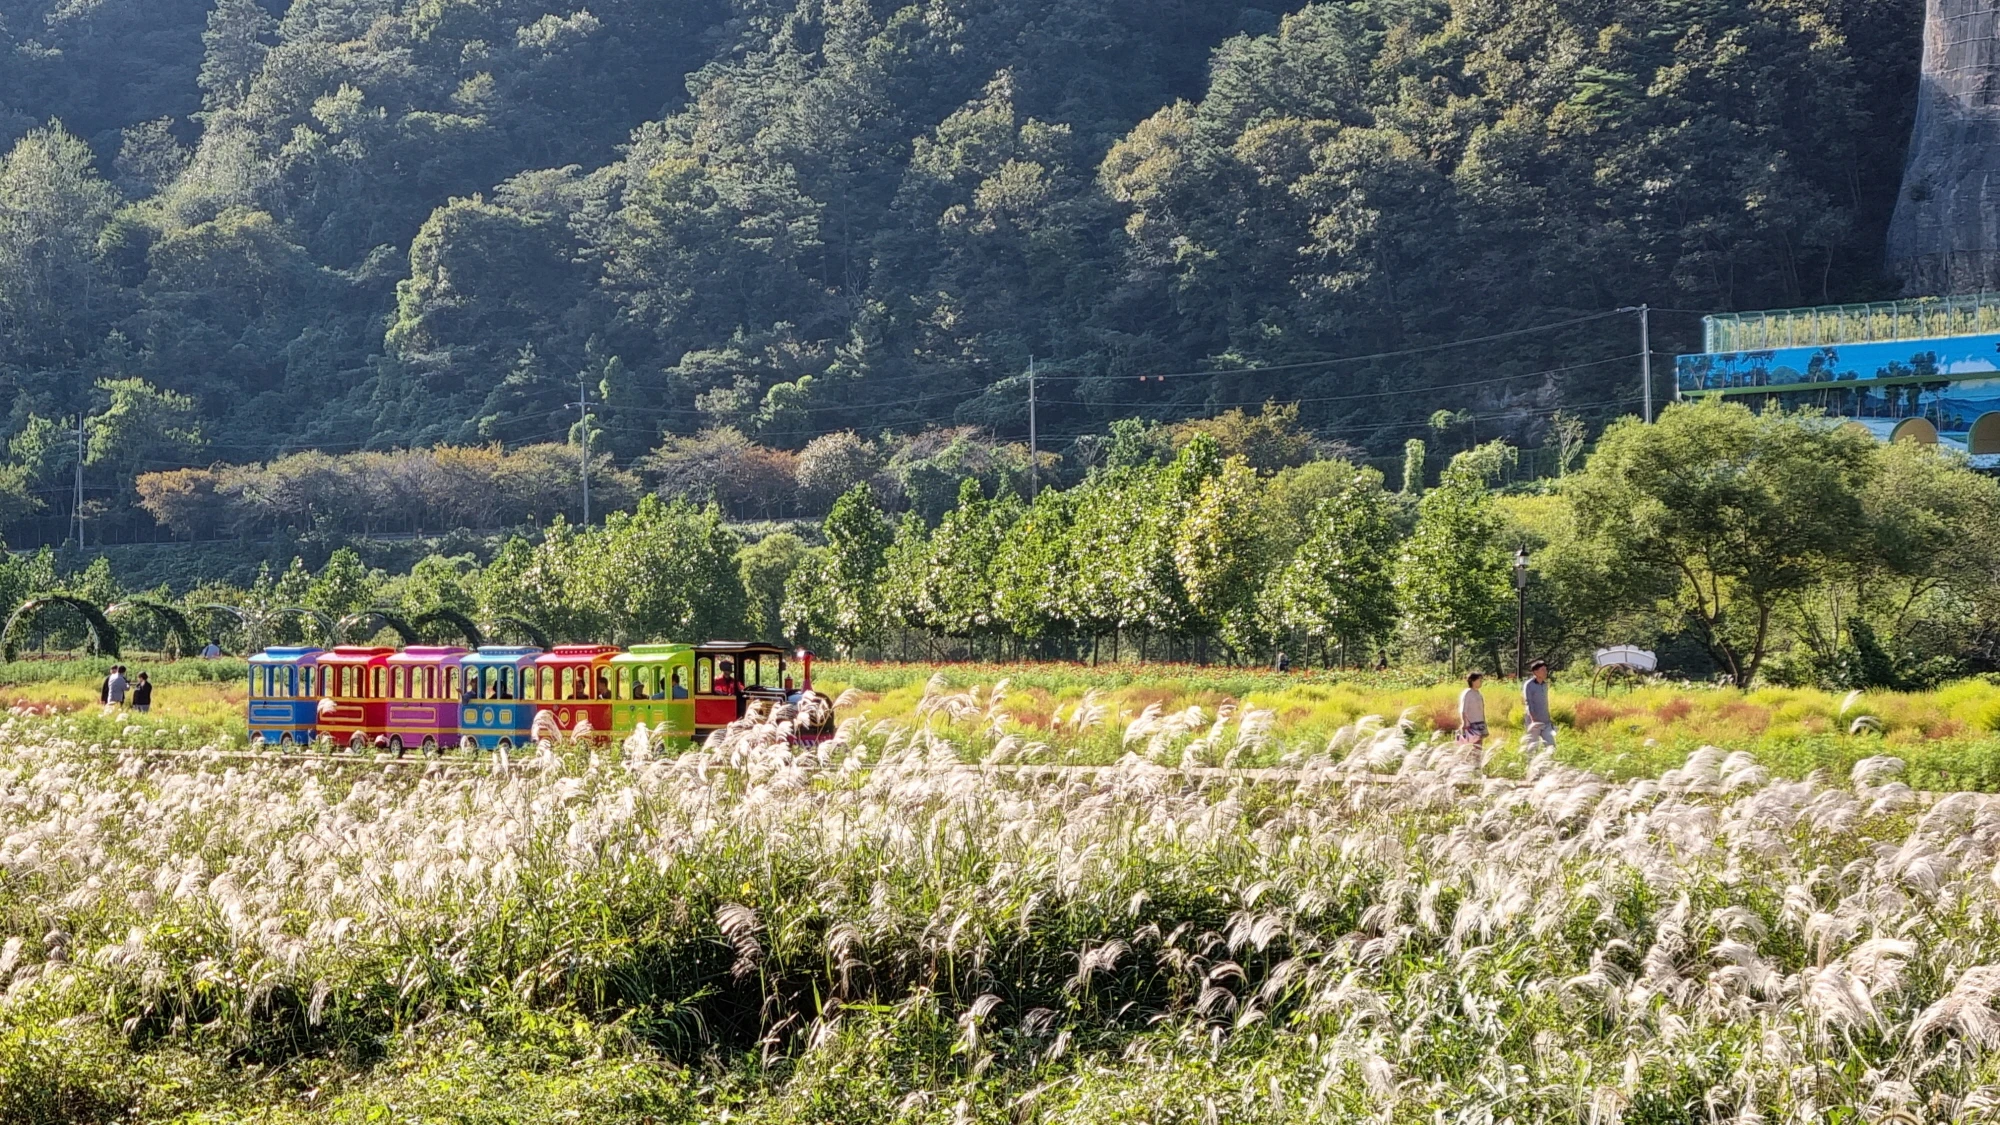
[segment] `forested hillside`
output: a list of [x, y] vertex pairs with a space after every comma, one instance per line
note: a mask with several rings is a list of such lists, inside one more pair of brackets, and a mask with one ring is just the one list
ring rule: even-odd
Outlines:
[[[1026, 435], [1025, 369], [1036, 360], [1045, 450], [1134, 414], [1166, 421], [1286, 400], [1319, 438], [1391, 454], [1440, 408], [1460, 411], [1467, 438], [1537, 443], [1558, 407], [1599, 420], [1631, 406], [1637, 345], [1631, 317], [1581, 318], [1642, 301], [1682, 311], [1775, 306], [1888, 295], [1880, 254], [1914, 98], [1921, 6], [1892, 0], [1362, 0], [1282, 11], [1199, 0], [350, 0], [0, 0], [0, 384], [8, 403], [0, 520], [59, 533], [69, 509], [79, 411], [94, 526], [153, 527], [134, 482], [141, 471], [267, 461], [287, 453], [572, 441], [580, 385], [592, 397], [596, 447], [619, 472], [702, 441], [799, 451], [818, 435], [850, 429], [873, 441], [957, 424], [1014, 442]], [[1660, 313], [1653, 341], [1663, 351], [1692, 340], [1694, 315]], [[1575, 325], [1448, 348], [1435, 345], [1575, 320]]]

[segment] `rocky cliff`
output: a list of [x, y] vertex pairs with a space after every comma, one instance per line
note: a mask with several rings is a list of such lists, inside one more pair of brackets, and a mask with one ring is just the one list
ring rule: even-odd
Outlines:
[[2000, 48], [2000, 0], [1928, 0], [1918, 107], [1902, 187], [1888, 233], [1888, 265], [1911, 295], [2000, 289]]

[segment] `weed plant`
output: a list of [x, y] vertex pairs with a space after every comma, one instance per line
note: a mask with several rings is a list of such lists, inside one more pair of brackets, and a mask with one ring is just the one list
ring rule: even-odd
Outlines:
[[[992, 721], [992, 697], [936, 688], [911, 720], [851, 719], [831, 745], [795, 753], [783, 717], [740, 724], [707, 750], [667, 758], [640, 737], [608, 752], [549, 744], [521, 756], [389, 771], [371, 763], [153, 757], [94, 748], [49, 715], [8, 715], [0, 735], [0, 1121], [575, 1121], [605, 1122], [1794, 1121], [1973, 1118], [2000, 1108], [1999, 802], [1972, 794], [1923, 803], [1889, 757], [1863, 760], [1848, 778], [1777, 779], [1749, 753], [1704, 749], [1659, 776], [1618, 783], [1541, 756], [1515, 782], [1491, 778], [1478, 753], [1377, 721], [1349, 725], [1297, 760], [1297, 784], [1193, 780], [1158, 767], [1258, 747], [1261, 719], [1174, 725], [1164, 713], [1104, 724], [1127, 752], [1100, 776], [1048, 778], [954, 768], [966, 751], [946, 727]], [[1002, 731], [987, 753], [1044, 753]]]

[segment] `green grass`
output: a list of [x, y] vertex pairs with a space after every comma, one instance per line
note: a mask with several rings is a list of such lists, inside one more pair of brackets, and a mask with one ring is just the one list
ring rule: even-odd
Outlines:
[[[1369, 715], [1408, 720], [1419, 733], [1455, 729], [1458, 680], [1401, 673], [1290, 674], [1190, 666], [964, 665], [825, 664], [815, 672], [829, 691], [852, 687], [861, 695], [850, 712], [874, 720], [916, 723], [933, 676], [954, 693], [978, 691], [984, 704], [994, 686], [1005, 683], [1004, 701], [953, 724], [927, 718], [975, 747], [990, 747], [1001, 735], [1049, 746], [1057, 760], [1098, 763], [1116, 761], [1128, 748], [1122, 737], [1126, 724], [1153, 705], [1169, 715], [1199, 706], [1210, 720], [1222, 710], [1269, 712], [1271, 737], [1235, 759], [1246, 766], [1280, 764], [1317, 754], [1337, 732]], [[1559, 729], [1559, 761], [1620, 778], [1655, 776], [1704, 746], [1750, 751], [1779, 776], [1801, 777], [1818, 768], [1842, 778], [1859, 760], [1887, 754], [1907, 761], [1909, 783], [1925, 789], [2000, 791], [2000, 685], [1972, 678], [1930, 692], [1845, 694], [1806, 689], [1763, 688], [1747, 693], [1712, 686], [1665, 683], [1599, 689], [1558, 676], [1551, 698]], [[1518, 683], [1488, 679], [1485, 689], [1496, 771], [1519, 776], [1526, 764], [1515, 748], [1523, 719]], [[1075, 733], [1066, 722], [1088, 696], [1107, 711], [1105, 722], [1091, 732]]]
[[[1102, 765], [1147, 748], [1151, 737], [1127, 741], [1130, 725], [1151, 707], [1190, 728], [1167, 739], [1151, 756], [1171, 764], [1224, 713], [1236, 716], [1187, 761], [1204, 764], [1283, 765], [1321, 755], [1338, 732], [1369, 715], [1410, 722], [1419, 733], [1455, 728], [1458, 681], [1407, 672], [1279, 675], [1268, 671], [1179, 665], [820, 664], [815, 669], [819, 686], [833, 694], [854, 690], [843, 717], [929, 729], [949, 738], [965, 758]], [[1764, 688], [1747, 693], [1700, 685], [1656, 684], [1591, 693], [1559, 677], [1551, 701], [1560, 728], [1558, 761], [1619, 778], [1656, 776], [1705, 745], [1750, 752], [1779, 776], [1802, 777], [1818, 768], [1841, 778], [1860, 760], [1887, 754], [1907, 762], [1907, 780], [1918, 789], [2000, 791], [2000, 685], [1972, 678], [1930, 692], [1847, 695], [1806, 689]], [[89, 744], [167, 748], [244, 745], [242, 660], [164, 662], [135, 656], [124, 660], [132, 670], [148, 669], [157, 685], [153, 715], [101, 714], [94, 693], [110, 660], [20, 661], [0, 666], [0, 705], [65, 713], [63, 737]], [[1517, 749], [1521, 714], [1517, 683], [1487, 681], [1493, 773], [1519, 777], [1528, 765]], [[1268, 715], [1268, 729], [1245, 739], [1240, 719], [1254, 711]], [[1079, 726], [1079, 710], [1100, 707], [1101, 719]], [[927, 697], [954, 704], [923, 713]]]

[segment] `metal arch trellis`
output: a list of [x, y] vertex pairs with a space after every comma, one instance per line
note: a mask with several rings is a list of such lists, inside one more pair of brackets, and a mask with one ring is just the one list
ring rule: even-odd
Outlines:
[[475, 622], [458, 611], [442, 607], [416, 615], [410, 619], [410, 625], [420, 633], [435, 635], [434, 628], [438, 626], [447, 626], [460, 634], [470, 648], [476, 649], [485, 644], [484, 634]]
[[31, 597], [17, 606], [0, 629], [0, 661], [12, 662], [17, 656], [16, 629], [50, 605], [66, 605], [84, 619], [93, 649], [98, 655], [116, 657], [120, 654], [118, 631], [101, 610], [87, 600], [69, 595], [50, 594]]
[[547, 650], [553, 647], [550, 639], [546, 633], [533, 622], [517, 616], [503, 615], [492, 618], [486, 631], [490, 635], [497, 635], [504, 631], [510, 631], [529, 637], [535, 647]]
[[103, 610], [106, 618], [132, 611], [142, 611], [150, 614], [166, 626], [171, 640], [176, 646], [178, 656], [198, 651], [201, 645], [188, 617], [176, 607], [164, 602], [151, 599], [134, 599], [112, 605]]
[[421, 637], [413, 624], [390, 608], [375, 607], [343, 616], [335, 624], [335, 638], [337, 643], [343, 642], [351, 630], [370, 621], [376, 622], [375, 627], [369, 631], [369, 636], [385, 627], [394, 631], [404, 645], [421, 644]]
[[256, 648], [255, 623], [252, 614], [243, 607], [221, 603], [201, 603], [190, 606], [190, 611], [211, 618], [217, 615], [233, 618], [238, 626], [244, 630], [246, 647]]
[[265, 647], [265, 632], [286, 616], [296, 616], [311, 621], [318, 630], [322, 639], [329, 644], [338, 644], [338, 624], [332, 616], [315, 608], [292, 605], [264, 608], [239, 606], [222, 603], [203, 603], [190, 607], [193, 611], [210, 615], [219, 614], [235, 618], [239, 626], [244, 629], [247, 649], [254, 652]]

